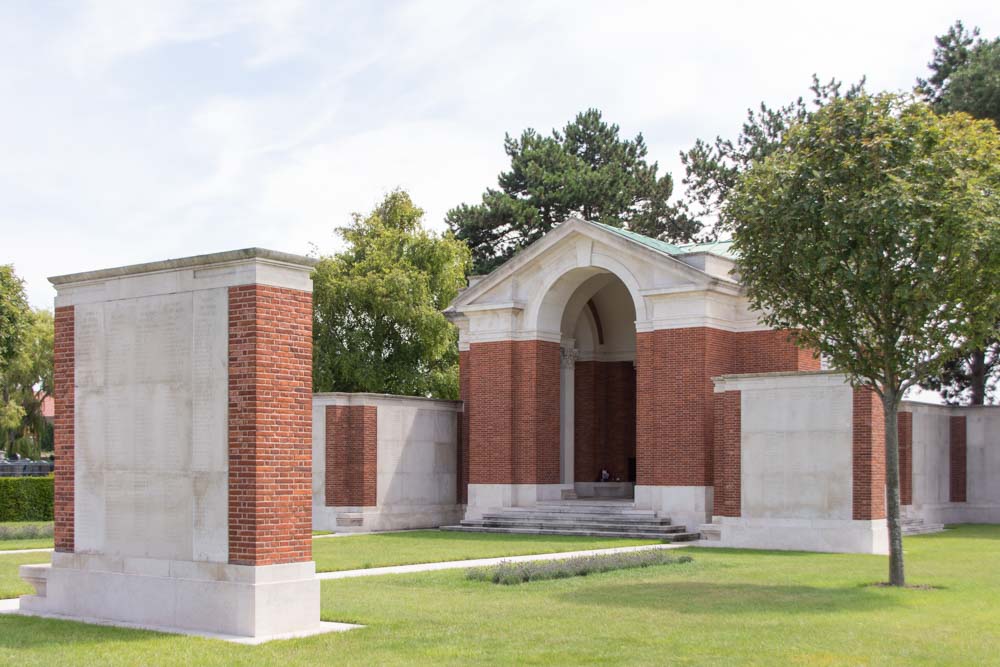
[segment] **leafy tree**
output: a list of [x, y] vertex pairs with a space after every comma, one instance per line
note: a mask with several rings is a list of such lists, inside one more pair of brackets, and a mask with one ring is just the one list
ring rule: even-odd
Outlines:
[[354, 214], [353, 224], [337, 230], [348, 246], [343, 252], [322, 259], [314, 272], [314, 386], [317, 391], [369, 392], [452, 398], [458, 397], [458, 368], [457, 331], [441, 312], [464, 286], [470, 253], [464, 244], [448, 235], [436, 236], [421, 227], [423, 211], [415, 206], [406, 192], [396, 191], [389, 194], [369, 215]]
[[[841, 97], [842, 83], [834, 79], [822, 84], [814, 74], [811, 88], [812, 99], [808, 105], [802, 97], [785, 106], [772, 108], [761, 102], [757, 110], [748, 109], [740, 134], [735, 140], [718, 137], [711, 143], [698, 138], [693, 147], [680, 155], [684, 166], [687, 207], [694, 208], [696, 216], [717, 220], [723, 228], [727, 223], [724, 203], [740, 177], [754, 162], [764, 159], [780, 146], [784, 133], [794, 124], [807, 119], [813, 111]], [[863, 91], [864, 80], [850, 86], [843, 96], [851, 100]]]
[[[979, 38], [979, 28], [967, 30], [959, 20], [944, 35], [937, 37], [933, 59], [928, 66], [932, 73], [929, 79], [918, 79], [917, 90], [941, 113], [963, 111], [976, 118], [992, 120], [1000, 128], [1000, 38], [988, 41]], [[944, 367], [940, 375], [929, 378], [920, 384], [926, 388], [938, 391], [947, 402], [980, 405], [993, 399], [1000, 376], [1000, 321], [993, 335], [983, 346], [963, 353]]]
[[[12, 361], [18, 353], [22, 337], [28, 325], [31, 314], [25, 294], [23, 281], [15, 275], [12, 265], [0, 265], [0, 386], [6, 386], [5, 379]], [[23, 415], [23, 411], [16, 401], [12, 399], [5, 388], [0, 393], [0, 432], [17, 427]]]
[[947, 404], [960, 405], [981, 405], [993, 402], [997, 396], [997, 390], [1000, 383], [1000, 338], [997, 334], [1000, 329], [1000, 322], [994, 328], [993, 334], [984, 345], [963, 353], [946, 363], [939, 375], [930, 377], [921, 383], [924, 388], [939, 392]]
[[0, 379], [4, 396], [12, 403], [19, 407], [20, 417], [17, 424], [10, 427], [7, 433], [8, 451], [11, 444], [21, 440], [22, 444], [30, 443], [30, 450], [20, 451], [23, 455], [38, 458], [34, 453], [41, 445], [43, 440], [49, 440], [50, 427], [42, 414], [42, 406], [44, 399], [52, 394], [54, 353], [53, 354], [54, 324], [52, 313], [47, 310], [37, 310], [29, 314], [29, 323], [22, 336], [17, 353]]
[[727, 197], [726, 214], [731, 223], [742, 276], [750, 302], [772, 327], [799, 329], [798, 343], [826, 355], [856, 385], [870, 386], [882, 401], [885, 419], [886, 465], [891, 585], [905, 584], [900, 519], [897, 413], [903, 391], [937, 372], [955, 353], [955, 343], [976, 345], [986, 337], [1000, 312], [1000, 136], [992, 123], [974, 120], [965, 114], [936, 115], [929, 105], [905, 96], [860, 94], [852, 99], [833, 100], [784, 133], [779, 150], [748, 167]]
[[591, 109], [580, 114], [561, 131], [553, 130], [551, 136], [544, 136], [529, 127], [517, 138], [505, 135], [504, 148], [511, 161], [510, 170], [499, 174], [499, 189], [488, 188], [478, 205], [463, 204], [447, 212], [446, 221], [456, 237], [470, 245], [476, 273], [489, 272], [507, 260], [519, 249], [535, 241], [559, 223], [573, 215], [638, 232], [652, 237], [681, 242], [692, 240], [701, 227], [681, 210], [669, 203], [674, 183], [669, 173], [658, 177], [658, 164], [646, 162], [647, 148], [641, 133], [631, 140], [620, 138], [618, 126], [604, 121], [600, 111]]

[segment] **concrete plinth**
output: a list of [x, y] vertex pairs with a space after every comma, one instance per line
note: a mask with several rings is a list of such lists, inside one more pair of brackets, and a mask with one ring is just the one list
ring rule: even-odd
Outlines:
[[697, 530], [698, 526], [706, 522], [711, 515], [713, 498], [713, 488], [709, 486], [668, 486], [636, 485], [634, 495], [636, 509], [651, 509], [661, 517], [669, 517], [674, 525], [685, 525], [690, 530]]
[[719, 538], [713, 545], [724, 547], [845, 553], [888, 554], [888, 529], [885, 519], [875, 520], [797, 519], [781, 518], [742, 518], [716, 517], [712, 526], [718, 528]]
[[21, 597], [21, 611], [100, 621], [134, 623], [148, 626], [242, 636], [263, 637], [296, 632], [319, 632], [320, 585], [312, 562], [255, 567], [214, 563], [134, 558], [116, 559], [80, 554], [54, 553], [52, 565], [22, 565], [21, 576], [36, 587], [36, 594]]

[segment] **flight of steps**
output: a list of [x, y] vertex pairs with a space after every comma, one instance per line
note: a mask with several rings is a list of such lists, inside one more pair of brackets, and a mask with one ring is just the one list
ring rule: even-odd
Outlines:
[[484, 514], [481, 520], [462, 520], [460, 525], [442, 527], [441, 530], [492, 533], [660, 539], [671, 542], [699, 540], [698, 533], [688, 532], [685, 526], [672, 525], [670, 519], [658, 517], [654, 511], [635, 509], [632, 501], [599, 500], [552, 500], [532, 507], [510, 508]]
[[903, 535], [916, 535], [940, 532], [944, 530], [944, 525], [939, 523], [927, 523], [921, 518], [910, 518], [904, 517], [901, 521]]

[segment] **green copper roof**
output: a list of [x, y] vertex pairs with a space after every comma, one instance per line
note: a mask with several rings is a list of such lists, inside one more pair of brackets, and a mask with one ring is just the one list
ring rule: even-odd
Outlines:
[[736, 258], [732, 240], [721, 240], [712, 242], [688, 244], [679, 246], [680, 254], [687, 254], [699, 252], [704, 252], [731, 259]]
[[704, 252], [731, 259], [735, 258], [732, 249], [732, 241], [728, 240], [680, 245], [673, 244], [620, 228], [596, 222], [590, 222], [614, 233], [658, 251], [673, 256]]

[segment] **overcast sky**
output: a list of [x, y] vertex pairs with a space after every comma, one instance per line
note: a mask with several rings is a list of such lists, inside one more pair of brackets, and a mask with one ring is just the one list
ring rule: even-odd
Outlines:
[[654, 160], [680, 180], [679, 152], [699, 137], [735, 134], [747, 107], [764, 100], [778, 105], [805, 93], [813, 73], [853, 81], [866, 74], [872, 89], [905, 89], [924, 71], [936, 36], [958, 17], [992, 36], [1000, 33], [1000, 3], [990, 2], [684, 2], [330, 2], [193, 2], [142, 0], [55, 3], [26, 0], [0, 3], [0, 263], [14, 262], [34, 306], [52, 306], [51, 275], [251, 246], [307, 253], [313, 243], [324, 254], [337, 249], [332, 230], [394, 188], [402, 186], [427, 213], [426, 224], [440, 230], [448, 207], [475, 200], [505, 166], [502, 136], [530, 126], [546, 132], [588, 107], [598, 107], [629, 136], [643, 132]]

